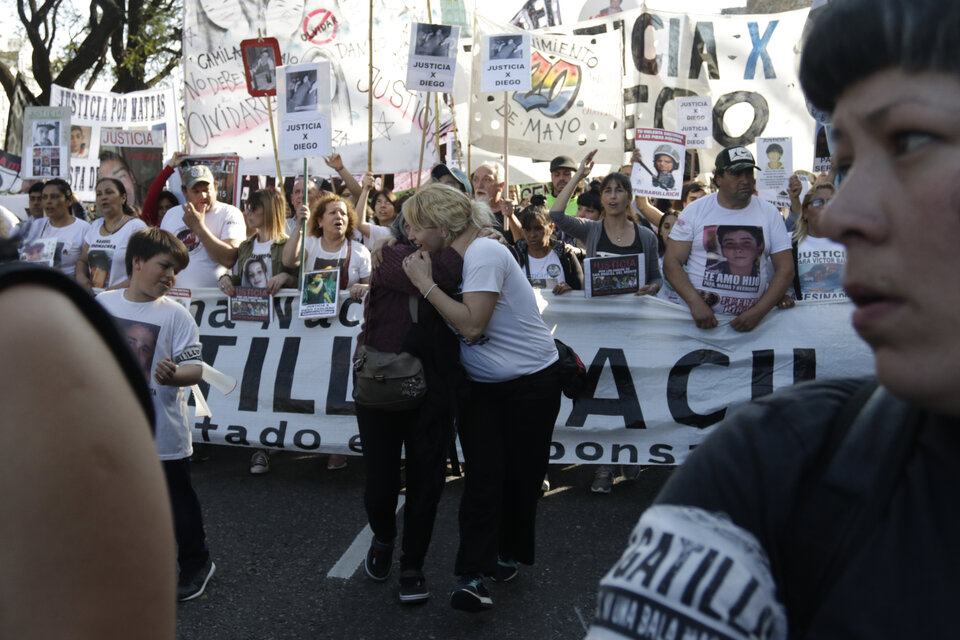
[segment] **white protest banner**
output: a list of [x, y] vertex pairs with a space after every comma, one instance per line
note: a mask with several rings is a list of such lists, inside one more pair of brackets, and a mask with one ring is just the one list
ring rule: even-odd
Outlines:
[[[538, 295], [545, 321], [557, 337], [573, 347], [588, 367], [587, 394], [575, 405], [564, 397], [554, 435], [552, 458], [555, 462], [584, 463], [679, 464], [727, 413], [751, 398], [806, 379], [864, 375], [873, 371], [873, 359], [867, 345], [856, 336], [850, 324], [851, 304], [798, 304], [793, 310], [774, 310], [750, 333], [738, 333], [728, 326], [732, 316], [719, 316], [721, 326], [712, 330], [697, 330], [685, 308], [648, 297], [621, 296], [587, 299], [576, 295]], [[337, 315], [331, 319], [298, 320], [296, 290], [281, 290], [274, 298], [275, 320], [266, 325], [250, 322], [233, 323], [228, 320], [227, 299], [214, 289], [194, 289], [191, 312], [199, 324], [204, 361], [241, 381], [239, 390], [226, 397], [214, 392], [207, 398], [214, 417], [193, 424], [194, 441], [289, 450], [358, 453], [360, 448], [352, 396], [352, 356], [362, 316], [362, 305], [343, 294]]]
[[[246, 11], [232, 5], [196, 0], [185, 0], [183, 38], [185, 119], [187, 150], [193, 154], [236, 152], [242, 159], [241, 174], [273, 175], [277, 171], [271, 141], [266, 97], [253, 97], [247, 93], [240, 42], [259, 35], [277, 38], [283, 65], [329, 62], [331, 70], [330, 124], [332, 143], [347, 167], [357, 170], [367, 165], [369, 70], [368, 28], [369, 4], [368, 0], [341, 0], [327, 3], [263, 2]], [[405, 88], [406, 69], [396, 61], [407, 59], [411, 21], [427, 17], [425, 0], [374, 0], [373, 77], [373, 132], [372, 165], [375, 173], [407, 171], [418, 165], [421, 130], [426, 123], [428, 138], [424, 164], [430, 166], [437, 161], [433, 109], [425, 111], [434, 98]], [[302, 161], [291, 159], [280, 162], [284, 175], [303, 174]], [[331, 171], [320, 158], [309, 163], [310, 175], [329, 175]], [[441, 136], [449, 119], [449, 111], [441, 113]]]
[[[75, 90], [53, 85], [51, 89], [51, 105], [68, 107], [70, 111], [70, 180], [73, 191], [82, 200], [94, 201], [94, 187], [99, 176], [101, 128], [107, 128], [160, 132], [164, 144], [161, 157], [167, 157], [179, 148], [179, 131], [177, 115], [181, 107], [172, 88], [134, 92], [123, 94]], [[161, 166], [144, 174], [133, 170], [127, 171], [133, 187], [130, 204], [141, 207], [145, 194], [162, 166], [162, 159]]]
[[330, 86], [330, 66], [328, 62], [290, 65], [279, 67], [278, 98], [280, 116], [279, 157], [286, 159], [324, 156], [331, 153], [331, 131], [329, 122]]
[[[572, 155], [572, 150], [581, 145], [586, 149], [598, 149], [595, 161], [620, 165], [623, 160], [623, 103], [621, 58], [622, 44], [619, 33], [583, 36], [536, 32], [528, 34], [509, 26], [497, 24], [477, 16], [478, 39], [496, 33], [524, 34], [531, 38], [531, 55], [530, 90], [511, 91], [506, 111], [502, 100], [488, 100], [482, 95], [473, 100], [469, 142], [479, 148], [499, 153], [503, 151], [503, 122], [505, 115], [509, 122], [509, 146], [511, 154], [536, 159], [547, 159], [560, 155]], [[475, 47], [472, 92], [477, 95], [482, 90], [480, 82], [481, 47]], [[467, 111], [465, 105], [457, 111]]]
[[493, 35], [486, 35], [482, 38], [480, 47], [481, 69], [481, 91], [488, 92], [531, 90], [531, 63], [530, 36], [526, 33], [502, 33]]
[[412, 91], [453, 92], [460, 27], [455, 26], [413, 23], [415, 38], [411, 38], [406, 84], [406, 88]]
[[807, 111], [797, 75], [796, 47], [805, 23], [807, 10], [757, 15], [727, 15], [683, 13], [670, 10], [677, 5], [673, 0], [649, 0], [645, 9], [626, 11], [575, 25], [561, 25], [550, 30], [571, 33], [588, 33], [598, 39], [611, 34], [626, 44], [622, 57], [624, 106], [627, 150], [632, 151], [635, 127], [678, 130], [675, 98], [689, 96], [709, 97], [712, 103], [709, 148], [702, 151], [701, 168], [712, 167], [715, 156], [723, 147], [752, 144], [759, 136], [792, 135], [795, 148], [802, 158], [813, 158], [813, 121]]
[[680, 200], [683, 182], [685, 158], [685, 136], [679, 133], [657, 129], [648, 129], [636, 128], [636, 146], [640, 153], [640, 161], [634, 163], [631, 176], [634, 195]]
[[757, 138], [757, 160], [761, 170], [756, 173], [758, 196], [778, 207], [790, 207], [790, 198], [787, 190], [790, 177], [793, 173], [792, 139], [787, 136], [777, 138]]
[[708, 139], [712, 133], [712, 112], [710, 99], [706, 97], [676, 97], [678, 131], [685, 136], [687, 149], [699, 149], [708, 147]]
[[68, 166], [68, 143], [70, 120], [70, 110], [63, 107], [26, 107], [24, 110], [22, 152], [24, 169], [23, 173], [26, 178], [40, 178], [45, 179], [58, 178], [69, 179]]

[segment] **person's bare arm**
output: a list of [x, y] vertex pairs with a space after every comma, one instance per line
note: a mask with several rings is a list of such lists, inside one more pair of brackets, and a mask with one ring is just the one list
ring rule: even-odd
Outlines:
[[298, 268], [300, 264], [301, 230], [305, 222], [309, 217], [309, 210], [307, 206], [301, 204], [297, 206], [296, 217], [296, 223], [290, 236], [284, 245], [281, 256], [283, 266], [289, 268]]
[[767, 290], [750, 309], [744, 311], [731, 321], [731, 327], [736, 330], [744, 332], [749, 331], [756, 327], [769, 311], [781, 302], [784, 295], [793, 282], [794, 270], [792, 251], [788, 249], [770, 255], [774, 268], [774, 274]]
[[345, 167], [343, 162], [339, 154], [334, 153], [324, 159], [328, 166], [336, 171], [340, 178], [342, 179], [354, 198], [358, 197], [361, 191], [361, 186], [352, 175]]
[[681, 298], [687, 303], [691, 314], [698, 328], [705, 329], [717, 327], [717, 320], [711, 308], [706, 303], [692, 284], [683, 268], [690, 254], [692, 243], [674, 240], [667, 244], [663, 262], [663, 275]]
[[363, 236], [368, 238], [370, 234], [370, 224], [367, 219], [367, 202], [370, 191], [374, 188], [375, 180], [373, 174], [368, 172], [363, 176], [362, 183], [362, 189], [357, 201], [356, 209], [358, 221], [357, 228]]
[[230, 239], [223, 240], [211, 233], [205, 223], [206, 212], [200, 212], [189, 202], [183, 205], [184, 209], [183, 222], [196, 236], [210, 256], [215, 262], [225, 267], [232, 267], [236, 261], [240, 240]]
[[660, 220], [664, 214], [659, 209], [651, 204], [649, 198], [645, 196], [637, 196], [635, 199], [636, 208], [653, 227], [654, 229], [658, 228]]
[[89, 292], [93, 290], [89, 272], [89, 267], [87, 257], [89, 245], [85, 244], [75, 264], [75, 278], [79, 284]]
[[11, 366], [0, 369], [0, 402], [5, 416], [0, 422], [0, 439], [16, 445], [16, 453], [0, 465], [0, 486], [17, 489], [0, 491], [0, 618], [0, 637], [21, 639], [74, 638], [169, 640], [175, 636], [175, 556], [172, 523], [166, 486], [145, 416], [114, 356], [87, 320], [66, 297], [47, 287], [22, 285], [0, 293], [0, 317], [18, 330], [0, 333], [0, 352]]

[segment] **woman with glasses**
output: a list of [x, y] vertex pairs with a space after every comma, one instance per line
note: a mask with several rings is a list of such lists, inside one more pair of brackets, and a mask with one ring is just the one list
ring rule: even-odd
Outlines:
[[835, 187], [829, 183], [818, 183], [811, 188], [803, 199], [801, 215], [793, 235], [795, 268], [794, 287], [793, 292], [797, 300], [846, 300], [841, 281], [846, 258], [845, 246], [829, 239], [821, 229], [821, 215], [835, 192]]

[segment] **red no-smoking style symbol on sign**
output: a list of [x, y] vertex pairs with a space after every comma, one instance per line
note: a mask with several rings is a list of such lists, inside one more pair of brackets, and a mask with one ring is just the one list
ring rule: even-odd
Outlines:
[[308, 14], [304, 21], [302, 38], [311, 42], [317, 45], [322, 45], [331, 42], [336, 36], [338, 25], [336, 18], [331, 11], [324, 9], [318, 9]]

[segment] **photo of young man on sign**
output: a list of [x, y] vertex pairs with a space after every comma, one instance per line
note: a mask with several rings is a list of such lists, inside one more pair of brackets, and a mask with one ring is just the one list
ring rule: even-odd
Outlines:
[[257, 97], [268, 96], [276, 96], [277, 90], [276, 69], [281, 63], [281, 59], [278, 41], [274, 38], [242, 40], [243, 61], [248, 92], [251, 96]]

